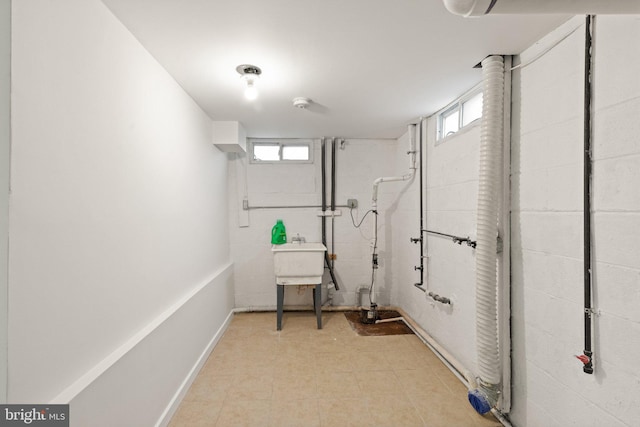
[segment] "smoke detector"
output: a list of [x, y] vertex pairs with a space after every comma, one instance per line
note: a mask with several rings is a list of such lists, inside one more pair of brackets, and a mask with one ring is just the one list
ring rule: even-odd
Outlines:
[[301, 109], [305, 109], [310, 105], [311, 101], [309, 98], [303, 97], [297, 97], [292, 100], [294, 106]]

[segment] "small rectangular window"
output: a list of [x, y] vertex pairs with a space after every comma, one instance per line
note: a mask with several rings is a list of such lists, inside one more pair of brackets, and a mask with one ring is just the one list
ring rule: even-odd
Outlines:
[[451, 135], [472, 124], [482, 117], [482, 112], [483, 96], [480, 86], [476, 87], [463, 96], [459, 98], [439, 113], [437, 124], [437, 140], [441, 140]]
[[282, 160], [286, 160], [309, 161], [309, 145], [284, 145], [282, 148]]
[[280, 150], [280, 146], [275, 144], [255, 144], [253, 151], [253, 160], [260, 161], [280, 161], [280, 156], [279, 152]]
[[480, 92], [475, 95], [462, 103], [462, 127], [466, 126], [476, 120], [482, 117], [483, 92]]
[[312, 163], [312, 152], [313, 142], [310, 140], [300, 140], [296, 139], [286, 140], [275, 140], [271, 139], [267, 140], [260, 139], [250, 140], [251, 154], [250, 161], [253, 163]]
[[459, 130], [459, 111], [457, 107], [455, 110], [451, 111], [447, 114], [443, 114], [442, 119], [442, 132], [444, 137], [451, 135]]

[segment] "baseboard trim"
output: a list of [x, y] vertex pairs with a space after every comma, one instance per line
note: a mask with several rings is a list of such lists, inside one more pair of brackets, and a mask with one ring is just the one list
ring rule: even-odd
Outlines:
[[234, 315], [235, 310], [232, 310], [228, 315], [225, 320], [202, 353], [177, 391], [169, 403], [156, 424], [156, 427], [162, 427], [167, 426], [183, 400], [198, 374], [204, 365], [206, 361], [217, 344], [228, 327]]
[[229, 263], [217, 271], [209, 278], [200, 284], [182, 297], [130, 338], [123, 344], [75, 381], [49, 402], [51, 404], [68, 404], [84, 390], [107, 371], [170, 318], [201, 291], [211, 284], [215, 282], [217, 278], [227, 273], [228, 270], [233, 268], [233, 263]]

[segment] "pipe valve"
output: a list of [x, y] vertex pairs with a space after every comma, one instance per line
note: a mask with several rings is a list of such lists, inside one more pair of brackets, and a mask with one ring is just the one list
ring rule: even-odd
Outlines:
[[422, 237], [418, 237], [420, 238], [410, 238], [410, 242], [413, 243], [417, 243], [422, 241]]
[[581, 355], [575, 355], [575, 357], [579, 360], [585, 365], [587, 365], [591, 360], [589, 356], [583, 354]]
[[575, 355], [575, 357], [583, 363], [583, 371], [588, 374], [593, 374], [594, 370], [593, 363], [592, 352], [590, 351], [585, 350], [583, 354], [579, 355]]

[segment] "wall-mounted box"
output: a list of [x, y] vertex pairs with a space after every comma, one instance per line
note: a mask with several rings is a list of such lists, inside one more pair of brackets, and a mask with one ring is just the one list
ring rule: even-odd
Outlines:
[[224, 152], [246, 152], [246, 133], [241, 123], [234, 121], [213, 121], [213, 143], [219, 149]]

